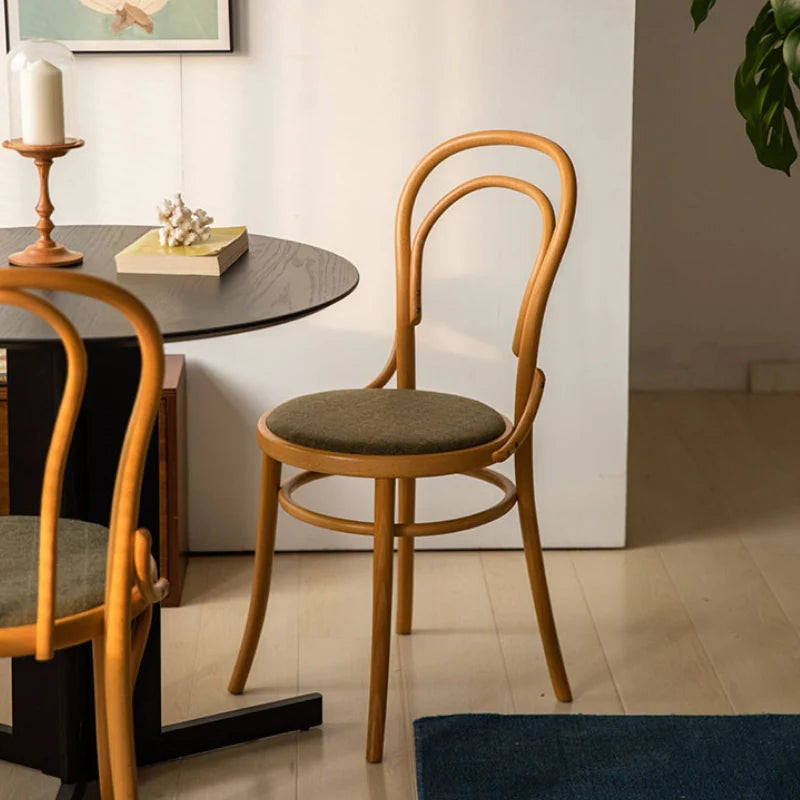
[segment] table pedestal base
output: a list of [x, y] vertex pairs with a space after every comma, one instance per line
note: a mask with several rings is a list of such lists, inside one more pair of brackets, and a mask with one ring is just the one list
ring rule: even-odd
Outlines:
[[[98, 796], [91, 784], [97, 776], [94, 723], [91, 644], [58, 651], [51, 662], [37, 662], [31, 657], [12, 659], [12, 728], [0, 725], [0, 759], [38, 769], [63, 781], [57, 800], [93, 800]], [[161, 609], [157, 604], [134, 695], [137, 759], [140, 764], [150, 764], [291, 731], [306, 730], [322, 723], [322, 696], [315, 693], [166, 726], [161, 724]], [[139, 374], [139, 352], [134, 348], [88, 343], [89, 380], [67, 467], [62, 498], [62, 515], [107, 525], [116, 466]], [[11, 514], [38, 514], [43, 465], [64, 382], [65, 364], [61, 347], [8, 350], [8, 393]], [[139, 524], [153, 532], [154, 556], [158, 562], [159, 490], [157, 437], [153, 437], [147, 456], [141, 499]]]
[[56, 800], [101, 800], [100, 792], [97, 782], [93, 781], [92, 783], [72, 784], [62, 784], [56, 796]]
[[[140, 765], [152, 764], [293, 731], [305, 731], [322, 723], [322, 697], [318, 692], [182, 722], [162, 727], [161, 734], [137, 748], [137, 760]], [[101, 800], [96, 781], [90, 779], [96, 777], [96, 763], [76, 782], [67, 783], [59, 770], [54, 770], [23, 745], [10, 726], [0, 725], [0, 759], [22, 764], [62, 778], [62, 785], [56, 796], [56, 800]], [[75, 780], [71, 769], [65, 764], [70, 776], [67, 780]]]

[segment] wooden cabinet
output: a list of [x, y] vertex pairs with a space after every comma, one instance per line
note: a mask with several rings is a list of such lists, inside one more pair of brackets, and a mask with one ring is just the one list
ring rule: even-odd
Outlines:
[[[180, 605], [187, 558], [187, 510], [186, 399], [185, 357], [181, 355], [166, 355], [165, 360], [165, 374], [158, 419], [160, 531], [160, 574], [170, 581], [170, 594], [162, 604], [166, 606]], [[7, 386], [0, 384], [0, 514], [9, 514], [8, 426], [7, 415]]]
[[187, 452], [185, 355], [170, 354], [165, 356], [165, 373], [158, 419], [159, 459], [160, 574], [168, 579], [171, 591], [161, 605], [171, 607], [180, 605], [187, 560], [188, 543], [187, 514]]

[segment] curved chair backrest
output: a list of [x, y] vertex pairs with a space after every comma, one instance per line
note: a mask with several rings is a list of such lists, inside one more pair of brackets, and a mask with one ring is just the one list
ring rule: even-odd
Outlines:
[[[546, 303], [572, 228], [576, 201], [576, 180], [572, 163], [562, 148], [549, 139], [529, 133], [509, 130], [490, 130], [465, 134], [446, 141], [428, 153], [410, 174], [400, 195], [395, 222], [395, 244], [397, 300], [395, 346], [386, 367], [370, 386], [383, 386], [396, 370], [398, 388], [415, 388], [415, 345], [414, 328], [421, 320], [421, 286], [422, 260], [426, 241], [433, 226], [447, 209], [464, 196], [482, 188], [495, 187], [517, 191], [531, 198], [538, 205], [542, 218], [542, 234], [539, 249], [523, 297], [516, 325], [512, 349], [518, 360], [515, 399], [515, 429], [513, 434], [518, 444], [530, 428], [543, 384], [543, 373], [537, 370], [538, 347]], [[421, 187], [434, 168], [450, 156], [468, 149], [496, 145], [525, 147], [542, 152], [554, 161], [559, 171], [561, 190], [558, 214], [554, 214], [550, 201], [538, 187], [518, 178], [499, 175], [487, 175], [464, 182], [442, 197], [425, 216], [412, 238], [411, 223], [413, 210]]]
[[112, 500], [106, 586], [106, 623], [108, 636], [119, 636], [123, 652], [130, 637], [129, 633], [134, 536], [138, 521], [140, 493], [146, 455], [159, 404], [163, 375], [163, 343], [159, 329], [149, 310], [135, 297], [120, 287], [92, 276], [55, 269], [9, 269], [0, 269], [0, 304], [14, 305], [36, 314], [53, 328], [64, 346], [67, 363], [67, 376], [45, 463], [40, 509], [39, 582], [36, 627], [36, 659], [52, 658], [55, 609], [57, 534], [64, 472], [86, 382], [87, 362], [85, 347], [72, 323], [52, 304], [30, 290], [64, 291], [95, 298], [113, 307], [129, 320], [135, 332], [141, 354], [141, 372], [137, 392], [120, 455]]

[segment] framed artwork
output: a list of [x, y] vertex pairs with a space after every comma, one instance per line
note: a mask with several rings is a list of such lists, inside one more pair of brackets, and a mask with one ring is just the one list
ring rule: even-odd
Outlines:
[[231, 0], [4, 0], [6, 24], [6, 46], [8, 51], [23, 40], [41, 38], [61, 41], [74, 52], [102, 52], [109, 53], [132, 52], [230, 52], [232, 48], [231, 25]]

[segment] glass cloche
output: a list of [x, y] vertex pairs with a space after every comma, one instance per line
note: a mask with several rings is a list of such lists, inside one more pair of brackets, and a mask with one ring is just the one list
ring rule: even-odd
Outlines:
[[78, 137], [76, 126], [74, 81], [75, 71], [75, 59], [73, 53], [64, 45], [55, 41], [35, 39], [24, 41], [8, 54], [9, 106], [9, 138], [27, 145], [50, 145], [61, 144]]

